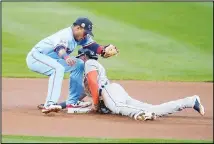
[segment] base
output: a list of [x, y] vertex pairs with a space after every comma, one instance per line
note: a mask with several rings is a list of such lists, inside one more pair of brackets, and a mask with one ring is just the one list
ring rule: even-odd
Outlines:
[[76, 113], [74, 114], [79, 113], [87, 113], [92, 109], [88, 107], [84, 108], [67, 108], [67, 113]]

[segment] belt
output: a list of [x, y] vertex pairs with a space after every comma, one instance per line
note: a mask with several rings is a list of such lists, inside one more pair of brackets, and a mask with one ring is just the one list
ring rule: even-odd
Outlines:
[[99, 90], [99, 96], [102, 96], [102, 90], [105, 86], [109, 84], [106, 80], [106, 82], [103, 86], [102, 84], [101, 87]]

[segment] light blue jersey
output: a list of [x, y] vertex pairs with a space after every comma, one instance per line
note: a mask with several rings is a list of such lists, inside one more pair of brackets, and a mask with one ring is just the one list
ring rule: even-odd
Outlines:
[[75, 41], [72, 30], [72, 27], [68, 27], [66, 28], [61, 30], [45, 38], [35, 45], [29, 53], [26, 59], [27, 65], [30, 70], [37, 72], [41, 74], [46, 75], [50, 77], [49, 82], [48, 90], [48, 94], [46, 99], [45, 106], [49, 106], [48, 105], [57, 103], [59, 98], [61, 94], [62, 81], [63, 81], [65, 71], [66, 72], [70, 72], [69, 93], [67, 104], [74, 104], [78, 102], [81, 93], [82, 93], [83, 89], [82, 82], [84, 69], [84, 65], [83, 61], [79, 59], [73, 58], [76, 62], [75, 65], [71, 66], [67, 65], [66, 61], [58, 56], [57, 52], [55, 52], [56, 47], [62, 45], [66, 48], [66, 52], [69, 54], [73, 52], [77, 45], [82, 45], [80, 46], [84, 47], [93, 43], [94, 43], [94, 41], [90, 35], [87, 35], [86, 38], [79, 42]]
[[68, 27], [66, 28], [61, 30], [47, 37], [42, 40], [32, 49], [33, 51], [36, 49], [42, 53], [47, 55], [55, 59], [59, 59], [59, 58], [56, 52], [54, 51], [57, 46], [62, 45], [65, 47], [66, 47], [66, 51], [69, 55], [70, 54], [74, 51], [77, 46], [78, 45], [82, 45], [80, 46], [84, 47], [88, 45], [89, 45], [94, 42], [94, 41], [90, 35], [87, 35], [86, 38], [79, 42], [75, 41], [72, 30], [72, 27]]

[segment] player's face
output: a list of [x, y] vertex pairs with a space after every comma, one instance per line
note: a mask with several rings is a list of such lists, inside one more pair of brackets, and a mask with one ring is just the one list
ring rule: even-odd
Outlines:
[[86, 55], [81, 55], [83, 56], [78, 57], [85, 62], [88, 60]]
[[73, 33], [76, 40], [79, 41], [83, 39], [85, 39], [83, 38], [87, 35], [85, 35], [85, 31], [84, 28], [83, 28], [79, 26], [75, 26], [73, 30]]

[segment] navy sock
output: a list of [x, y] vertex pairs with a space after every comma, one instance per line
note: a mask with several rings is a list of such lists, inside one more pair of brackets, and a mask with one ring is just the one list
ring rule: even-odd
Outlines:
[[59, 103], [59, 104], [62, 108], [63, 109], [67, 108], [66, 107], [66, 101], [64, 102]]

